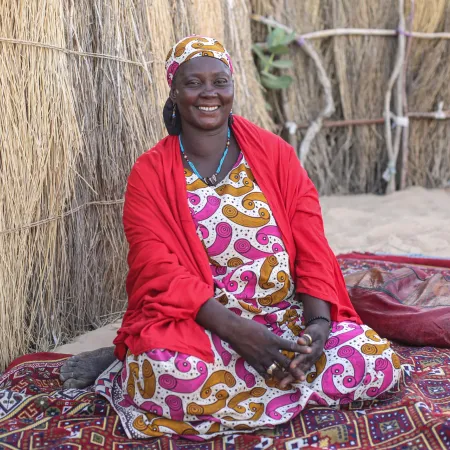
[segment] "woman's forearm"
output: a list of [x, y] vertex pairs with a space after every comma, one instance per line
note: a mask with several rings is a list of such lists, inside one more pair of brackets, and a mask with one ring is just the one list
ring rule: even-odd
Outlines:
[[[324, 317], [330, 320], [330, 303], [320, 299], [311, 296], [306, 294], [297, 294], [297, 300], [303, 304], [304, 313], [305, 321], [306, 323], [315, 317]], [[329, 326], [329, 322], [326, 322], [326, 320], [317, 320], [317, 323], [322, 322], [328, 326]]]
[[239, 321], [241, 320], [239, 316], [225, 307], [215, 299], [212, 298], [203, 304], [196, 316], [196, 322], [206, 329], [212, 332], [224, 340], [228, 342], [229, 336], [232, 336], [238, 326]]

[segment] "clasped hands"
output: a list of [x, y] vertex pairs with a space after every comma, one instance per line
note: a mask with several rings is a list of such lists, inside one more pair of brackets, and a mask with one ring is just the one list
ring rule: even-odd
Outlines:
[[[251, 320], [244, 319], [246, 323], [242, 323], [238, 332], [233, 334], [228, 341], [234, 350], [240, 355], [259, 373], [266, 378], [276, 377], [279, 389], [286, 389], [291, 383], [305, 381], [307, 373], [320, 357], [323, 352], [324, 346], [329, 334], [329, 324], [324, 321], [319, 321], [308, 326], [304, 331], [304, 335], [298, 338], [296, 342], [284, 339], [271, 332], [263, 325]], [[283, 353], [295, 353], [294, 359], [290, 358]]]

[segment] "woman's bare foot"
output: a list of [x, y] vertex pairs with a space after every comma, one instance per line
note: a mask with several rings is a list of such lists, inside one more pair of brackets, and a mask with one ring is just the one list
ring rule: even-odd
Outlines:
[[72, 388], [84, 388], [93, 384], [98, 376], [116, 359], [114, 355], [114, 347], [105, 347], [93, 351], [85, 352], [71, 357], [62, 365], [60, 373], [60, 378], [63, 383], [63, 388], [67, 389]]

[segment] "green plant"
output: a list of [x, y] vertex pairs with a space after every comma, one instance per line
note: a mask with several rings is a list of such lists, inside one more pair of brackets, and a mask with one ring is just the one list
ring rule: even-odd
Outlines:
[[292, 67], [292, 61], [285, 59], [279, 57], [289, 53], [289, 44], [295, 40], [295, 33], [288, 33], [284, 30], [280, 28], [274, 28], [269, 32], [265, 45], [253, 44], [252, 49], [258, 59], [258, 65], [260, 69], [261, 81], [262, 85], [268, 89], [284, 89], [290, 86], [293, 80], [289, 75], [279, 75], [272, 72]]

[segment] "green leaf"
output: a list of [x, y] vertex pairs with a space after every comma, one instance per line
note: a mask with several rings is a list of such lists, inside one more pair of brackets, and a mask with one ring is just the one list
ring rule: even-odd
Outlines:
[[263, 76], [264, 76], [269, 79], [274, 80], [278, 80], [279, 76], [277, 76], [269, 72], [264, 72], [264, 71], [260, 74]]
[[293, 66], [293, 62], [289, 60], [277, 59], [279, 60], [276, 60], [272, 61], [271, 66], [272, 66], [279, 69], [287, 69], [292, 67]]
[[269, 57], [268, 56], [264, 54], [263, 50], [258, 46], [256, 45], [252, 45], [252, 49], [254, 52], [260, 59], [264, 64], [265, 65], [267, 65], [269, 61]]
[[290, 86], [293, 80], [291, 77], [287, 76], [281, 76], [277, 77], [272, 74], [271, 73], [269, 78], [266, 73], [262, 73], [261, 76], [261, 82], [263, 86], [269, 89], [285, 89]]
[[279, 44], [281, 45], [270, 46], [268, 49], [269, 52], [276, 55], [281, 55], [289, 53], [289, 47], [285, 45]]
[[290, 32], [292, 33], [286, 35], [283, 41], [284, 46], [285, 45], [288, 45], [292, 43], [292, 42], [296, 40], [296, 35], [295, 31]]
[[283, 44], [283, 43], [286, 38], [286, 34], [284, 30], [280, 28], [274, 28], [269, 34], [267, 40], [268, 46], [269, 48], [275, 46], [277, 46]]

